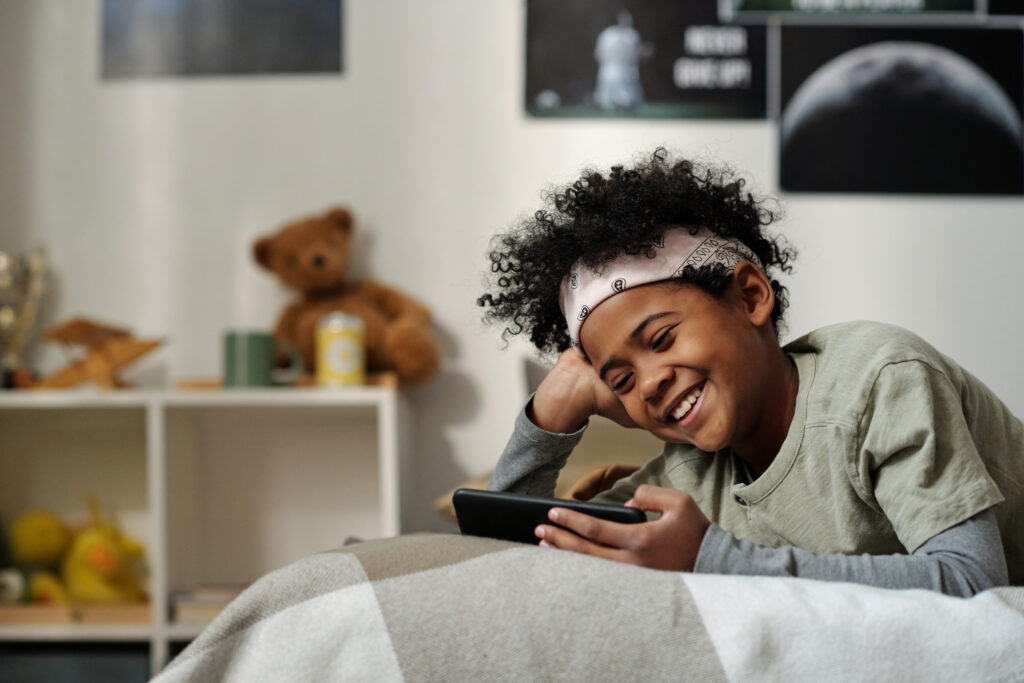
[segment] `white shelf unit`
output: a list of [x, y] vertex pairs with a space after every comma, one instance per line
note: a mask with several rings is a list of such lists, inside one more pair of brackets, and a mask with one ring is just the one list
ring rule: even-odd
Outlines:
[[150, 623], [117, 625], [0, 625], [0, 642], [148, 642], [153, 673], [166, 663], [171, 645], [191, 640], [203, 625], [172, 622], [170, 612], [171, 593], [210, 583], [247, 583], [308, 554], [342, 545], [348, 538], [383, 538], [400, 534], [402, 478], [410, 442], [408, 404], [400, 391], [389, 387], [354, 387], [350, 388], [192, 391], [61, 391], [0, 393], [0, 520], [7, 529], [16, 514], [37, 507], [48, 507], [69, 522], [84, 520], [86, 495], [95, 494], [104, 513], [146, 545], [151, 616]]

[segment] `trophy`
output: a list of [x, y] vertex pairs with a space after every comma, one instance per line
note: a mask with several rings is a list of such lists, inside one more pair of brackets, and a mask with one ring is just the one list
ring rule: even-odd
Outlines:
[[0, 369], [3, 389], [13, 388], [15, 384], [15, 374], [21, 365], [21, 355], [37, 319], [40, 301], [45, 290], [46, 264], [44, 248], [39, 247], [19, 257], [0, 251]]

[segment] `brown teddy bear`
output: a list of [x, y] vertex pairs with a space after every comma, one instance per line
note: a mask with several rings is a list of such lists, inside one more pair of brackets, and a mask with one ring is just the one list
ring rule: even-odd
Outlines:
[[352, 244], [353, 220], [349, 210], [334, 207], [323, 214], [302, 219], [284, 226], [275, 234], [260, 238], [254, 245], [254, 256], [259, 265], [275, 273], [283, 283], [301, 294], [301, 299], [288, 306], [280, 316], [275, 329], [276, 340], [299, 349], [306, 370], [315, 371], [315, 333], [319, 319], [333, 311], [342, 311], [361, 317], [365, 326], [367, 372], [395, 372], [402, 384], [419, 384], [432, 377], [438, 371], [440, 354], [431, 326], [430, 314], [424, 306], [395, 290], [369, 279], [350, 281], [347, 276]]

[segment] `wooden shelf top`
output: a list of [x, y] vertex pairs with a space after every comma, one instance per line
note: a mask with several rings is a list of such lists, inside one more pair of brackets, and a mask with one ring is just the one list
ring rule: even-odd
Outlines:
[[183, 390], [108, 390], [86, 389], [50, 390], [16, 390], [0, 391], [0, 408], [14, 409], [21, 408], [120, 408], [145, 407], [151, 404], [176, 407], [235, 406], [373, 406], [398, 394], [397, 388], [385, 386], [356, 386], [352, 387]]

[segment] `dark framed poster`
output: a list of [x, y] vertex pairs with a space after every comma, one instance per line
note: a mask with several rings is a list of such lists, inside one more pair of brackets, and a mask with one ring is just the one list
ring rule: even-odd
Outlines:
[[529, 114], [540, 117], [744, 118], [766, 117], [766, 40], [764, 28], [719, 24], [715, 0], [527, 0], [525, 107]]
[[342, 0], [102, 0], [102, 76], [106, 79], [189, 76], [330, 73], [342, 73]]
[[1024, 64], [1024, 34], [1020, 29], [891, 27], [781, 26], [779, 100], [780, 186], [788, 191], [914, 193], [1024, 194], [1024, 145], [1022, 139]]

